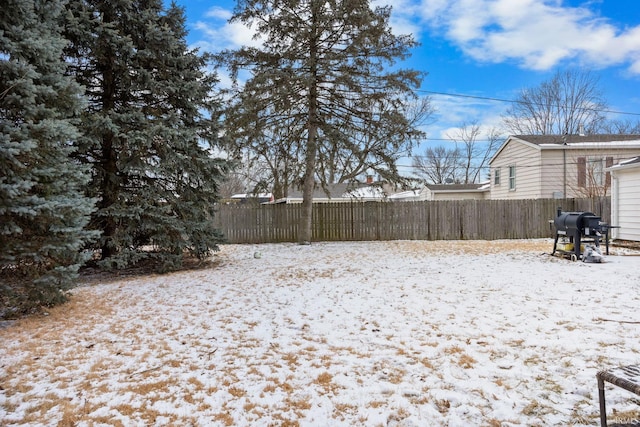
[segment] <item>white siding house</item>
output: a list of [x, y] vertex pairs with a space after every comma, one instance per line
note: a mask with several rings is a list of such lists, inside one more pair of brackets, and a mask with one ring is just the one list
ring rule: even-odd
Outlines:
[[609, 168], [612, 178], [612, 192], [611, 196], [612, 210], [612, 214], [611, 223], [621, 227], [612, 229], [612, 237], [616, 239], [636, 241], [640, 241], [640, 157], [636, 157], [629, 160], [621, 162], [613, 167]]
[[508, 137], [489, 162], [491, 180], [490, 199], [576, 198], [610, 195], [610, 177], [607, 168], [623, 160], [635, 156], [640, 156], [640, 135], [520, 135]]
[[440, 200], [470, 200], [468, 199], [480, 200], [487, 199], [489, 194], [489, 183], [469, 184], [426, 184], [422, 191], [424, 199], [433, 201]]

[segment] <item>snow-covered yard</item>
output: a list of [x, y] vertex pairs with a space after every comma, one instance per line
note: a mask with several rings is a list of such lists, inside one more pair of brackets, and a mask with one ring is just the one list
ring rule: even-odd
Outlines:
[[[551, 239], [490, 242], [367, 242], [224, 246], [209, 269], [122, 279], [77, 288], [71, 302], [40, 316], [5, 325], [0, 331], [0, 426], [24, 425], [319, 426], [503, 426], [598, 425], [596, 370], [640, 361], [640, 257], [615, 248], [604, 264], [586, 264], [549, 256]], [[613, 387], [606, 388], [610, 422], [640, 418], [637, 396]]]

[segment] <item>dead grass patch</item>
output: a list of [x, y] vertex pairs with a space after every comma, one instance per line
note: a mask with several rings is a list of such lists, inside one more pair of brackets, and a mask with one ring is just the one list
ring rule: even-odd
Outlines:
[[258, 410], [259, 406], [254, 402], [248, 401], [243, 405], [243, 410], [248, 413], [249, 412], [257, 414], [260, 414], [260, 411]]
[[413, 405], [423, 405], [428, 404], [430, 400], [427, 395], [426, 392], [423, 393], [417, 396], [412, 396], [408, 399], [411, 403]]
[[527, 416], [541, 416], [549, 413], [551, 409], [543, 405], [537, 400], [533, 400], [522, 409], [522, 413]]
[[524, 239], [516, 242], [509, 240], [484, 241], [480, 240], [456, 241], [415, 241], [403, 242], [385, 242], [387, 245], [392, 247], [395, 252], [403, 253], [408, 252], [412, 253], [448, 255], [453, 254], [468, 254], [477, 255], [513, 252], [516, 245], [518, 252], [527, 252], [542, 253], [547, 252], [551, 249], [548, 242], [543, 239], [530, 240]]
[[174, 382], [171, 380], [160, 380], [158, 381], [144, 383], [130, 384], [128, 387], [124, 388], [124, 392], [129, 391], [133, 393], [145, 396], [159, 391], [168, 392], [170, 386], [174, 385]]
[[25, 422], [32, 422], [36, 421], [47, 414], [48, 411], [55, 407], [59, 405], [59, 400], [56, 396], [52, 401], [51, 396], [37, 401], [37, 403], [30, 407], [25, 411]]
[[187, 379], [187, 383], [193, 386], [195, 386], [194, 387], [196, 391], [200, 391], [204, 389], [204, 385], [201, 381], [194, 377], [190, 377]]
[[321, 386], [327, 391], [329, 391], [333, 377], [329, 372], [323, 372], [315, 379], [314, 383]]
[[536, 365], [543, 363], [543, 362], [542, 358], [538, 355], [534, 355], [525, 359], [523, 363], [527, 366]]
[[403, 381], [406, 374], [406, 370], [399, 368], [393, 368], [388, 371], [387, 376], [387, 381], [388, 381], [393, 384], [399, 384]]
[[272, 417], [277, 420], [277, 422], [268, 424], [268, 427], [300, 427], [300, 425], [298, 421], [289, 419], [284, 417], [283, 415], [278, 413], [279, 414], [273, 414]]
[[501, 378], [496, 378], [493, 382], [497, 385], [504, 388], [505, 390], [509, 390], [512, 389], [512, 386], [510, 385]]
[[[628, 425], [626, 424], [632, 425], [630, 424], [636, 425], [640, 420], [640, 410], [633, 410], [619, 411], [615, 409], [612, 409], [612, 413], [608, 418], [608, 423], [614, 423]], [[634, 398], [630, 400], [635, 400]]]
[[78, 422], [77, 414], [78, 410], [77, 407], [69, 402], [64, 402], [59, 406], [61, 407], [62, 417], [60, 421], [58, 422], [57, 427], [76, 427]]
[[341, 403], [334, 403], [334, 409], [332, 414], [333, 418], [335, 418], [344, 421], [346, 418], [346, 416], [352, 416], [358, 413], [358, 408], [355, 404]]
[[[88, 424], [91, 425], [107, 425], [115, 427], [127, 427], [119, 420], [113, 420], [113, 418], [108, 416], [100, 416], [98, 417], [93, 417], [89, 419], [92, 422]], [[84, 419], [80, 421], [85, 421]]]
[[14, 384], [7, 390], [5, 390], [6, 394], [7, 398], [17, 394], [22, 394], [26, 395], [27, 394], [32, 390], [33, 390], [33, 386], [29, 384], [21, 382]]
[[435, 403], [436, 407], [439, 412], [444, 415], [444, 414], [448, 413], [449, 409], [450, 409], [451, 405], [450, 401], [446, 399], [439, 399], [435, 401]]
[[293, 353], [287, 353], [282, 357], [284, 361], [286, 361], [292, 370], [293, 369], [299, 365], [298, 360], [298, 355], [297, 355]]
[[247, 393], [246, 390], [240, 388], [234, 387], [232, 387], [227, 390], [229, 394], [236, 398], [240, 398], [246, 396]]
[[289, 394], [293, 393], [295, 389], [294, 388], [291, 384], [285, 381], [285, 382], [279, 384], [278, 387], [283, 391], [288, 394]]
[[474, 358], [466, 354], [461, 354], [458, 360], [458, 365], [463, 368], [466, 369], [470, 369], [474, 367], [474, 366], [477, 362]]
[[432, 364], [431, 360], [425, 357], [425, 358], [420, 359], [420, 363], [427, 368], [433, 370], [435, 369], [433, 364]]
[[304, 412], [311, 409], [312, 405], [308, 397], [295, 398], [297, 399], [289, 398], [285, 399], [284, 403], [285, 403], [286, 408], [293, 411], [298, 417], [303, 418], [304, 416]]
[[367, 404], [367, 407], [376, 408], [376, 409], [382, 407], [386, 405], [386, 402], [384, 401], [372, 401]]
[[130, 416], [134, 415], [140, 411], [140, 408], [137, 408], [129, 404], [120, 404], [114, 407], [114, 409], [118, 411], [121, 414], [126, 416]]
[[465, 351], [459, 346], [456, 345], [445, 348], [444, 350], [443, 350], [445, 354], [451, 355], [456, 354], [462, 353]]
[[213, 419], [220, 422], [224, 425], [227, 426], [231, 426], [235, 425], [235, 420], [229, 413], [225, 412], [223, 413], [218, 413], [213, 415]]

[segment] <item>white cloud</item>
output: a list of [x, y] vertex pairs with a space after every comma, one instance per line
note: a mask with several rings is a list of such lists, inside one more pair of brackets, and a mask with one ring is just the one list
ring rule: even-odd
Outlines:
[[[425, 38], [422, 34], [427, 30], [436, 35], [445, 37], [475, 60], [492, 63], [515, 61], [523, 68], [537, 70], [550, 70], [563, 61], [571, 60], [595, 68], [626, 64], [630, 73], [640, 74], [640, 26], [618, 27], [589, 8], [590, 2], [581, 7], [564, 6], [560, 0], [373, 0], [372, 6], [390, 4], [393, 8], [391, 23], [394, 34], [412, 34], [418, 39]], [[200, 21], [195, 23], [194, 28], [204, 36], [196, 45], [204, 50], [213, 51], [237, 48], [241, 46], [258, 46], [260, 42], [252, 38], [254, 31], [241, 24], [227, 22], [233, 13], [229, 10], [216, 6], [209, 9]]]
[[201, 39], [195, 45], [205, 51], [216, 52], [226, 49], [236, 49], [242, 46], [256, 46], [260, 45], [260, 41], [253, 38], [255, 32], [250, 28], [238, 22], [230, 23], [228, 21], [232, 15], [232, 11], [215, 6], [208, 10], [203, 16], [208, 20], [199, 20], [194, 24], [194, 28], [202, 34]]
[[434, 33], [448, 38], [468, 55], [479, 61], [488, 62], [518, 61], [525, 69], [548, 70], [565, 60], [575, 60], [591, 67], [604, 67], [614, 65], [628, 64], [631, 72], [640, 73], [640, 26], [619, 28], [586, 7], [573, 7], [563, 6], [561, 1], [517, 0], [422, 0], [420, 4], [420, 20]]
[[412, 35], [417, 39], [421, 31], [421, 26], [414, 16], [418, 16], [420, 11], [419, 7], [413, 0], [397, 0], [393, 1], [385, 0], [373, 0], [371, 3], [372, 8], [383, 6], [392, 6], [392, 12], [389, 23], [393, 33], [396, 35]]
[[216, 6], [214, 6], [205, 12], [205, 17], [225, 20], [229, 20], [232, 16], [232, 12], [230, 10], [226, 9]]

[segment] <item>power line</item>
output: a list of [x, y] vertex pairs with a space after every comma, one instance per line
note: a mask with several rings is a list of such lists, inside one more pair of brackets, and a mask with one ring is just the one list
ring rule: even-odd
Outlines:
[[[565, 166], [563, 165], [570, 166], [578, 165], [578, 160], [567, 160], [566, 162], [550, 163], [544, 163], [522, 164], [517, 162], [517, 159], [524, 160], [529, 160], [525, 157], [516, 159], [513, 165], [519, 169], [548, 168], [555, 168]], [[417, 169], [424, 169], [420, 166], [411, 164], [397, 164], [396, 166], [400, 168]], [[485, 166], [472, 165], [468, 168], [475, 169], [486, 169], [490, 168], [489, 164], [483, 165]], [[450, 167], [451, 170], [464, 169], [468, 167], [459, 165]], [[627, 157], [621, 158], [614, 158], [613, 161], [615, 163], [626, 158]], [[499, 166], [493, 166], [492, 168], [497, 168], [508, 167], [504, 165]], [[595, 159], [593, 162], [604, 160], [604, 159]]]
[[[446, 141], [451, 142], [462, 143], [466, 142], [461, 139], [449, 138], [435, 138], [427, 137], [426, 136], [425, 141]], [[492, 140], [486, 139], [474, 139], [473, 142], [492, 142]]]
[[[462, 98], [482, 100], [496, 102], [510, 103], [517, 104], [531, 104], [547, 106], [550, 104], [544, 104], [536, 103], [528, 101], [522, 101], [492, 97], [471, 95], [465, 94], [459, 94], [418, 89], [416, 92], [438, 95], [448, 96]], [[628, 112], [604, 109], [600, 110], [592, 108], [584, 107], [576, 107], [576, 109], [588, 110], [601, 112], [605, 113], [627, 115], [640, 116], [640, 113], [632, 112]]]

